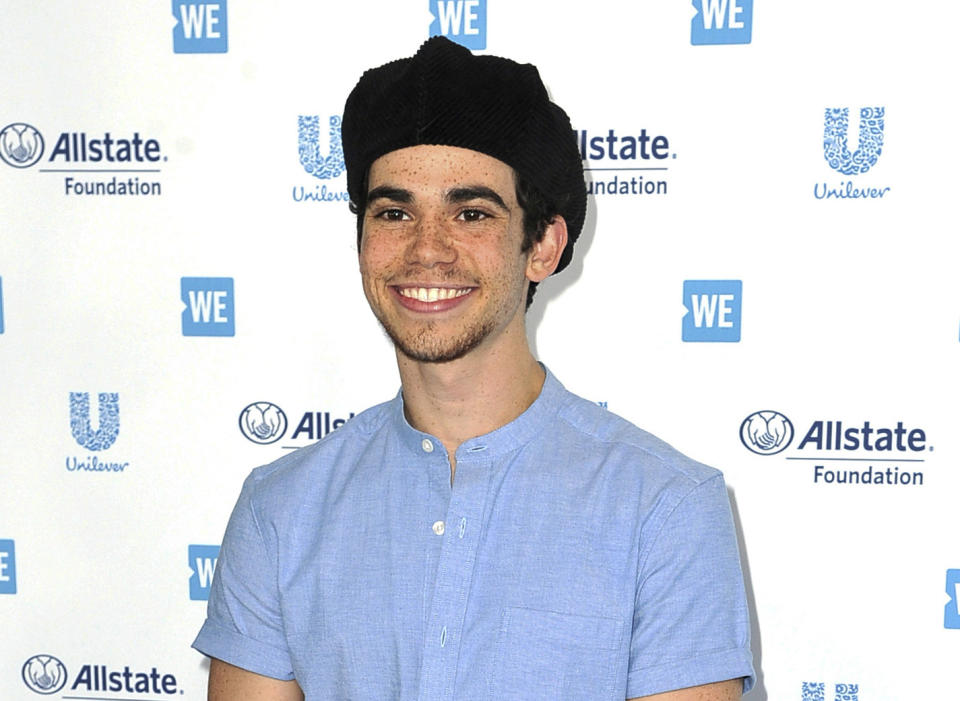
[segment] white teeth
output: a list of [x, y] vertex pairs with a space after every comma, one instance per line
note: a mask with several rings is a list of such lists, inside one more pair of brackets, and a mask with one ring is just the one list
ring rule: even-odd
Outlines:
[[423, 302], [434, 302], [440, 300], [450, 299], [464, 295], [470, 292], [470, 288], [421, 288], [400, 288], [399, 293], [403, 296], [416, 299]]

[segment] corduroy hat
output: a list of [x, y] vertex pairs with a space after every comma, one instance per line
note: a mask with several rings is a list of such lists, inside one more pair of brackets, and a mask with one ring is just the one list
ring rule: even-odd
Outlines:
[[349, 196], [355, 204], [363, 199], [367, 173], [372, 163], [382, 155], [406, 147], [425, 144], [454, 146], [478, 151], [508, 164], [557, 207], [567, 224], [568, 242], [556, 271], [564, 269], [571, 260], [573, 246], [582, 229], [587, 205], [581, 158], [569, 118], [559, 106], [551, 102], [536, 67], [495, 56], [474, 56], [469, 50], [442, 37], [434, 37], [425, 42], [413, 57], [400, 59], [366, 71], [348, 97], [343, 111], [342, 140]]

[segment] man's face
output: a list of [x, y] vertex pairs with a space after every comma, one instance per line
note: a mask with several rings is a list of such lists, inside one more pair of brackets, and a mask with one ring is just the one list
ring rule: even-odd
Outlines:
[[502, 161], [474, 151], [453, 147], [425, 145], [396, 150], [379, 158], [371, 165], [360, 253], [360, 266], [365, 294], [372, 309], [400, 352], [414, 360], [439, 363], [459, 358], [478, 347], [493, 347], [504, 338], [504, 330], [523, 334], [523, 312], [526, 290], [527, 254], [521, 252], [523, 212], [517, 203], [513, 170]]

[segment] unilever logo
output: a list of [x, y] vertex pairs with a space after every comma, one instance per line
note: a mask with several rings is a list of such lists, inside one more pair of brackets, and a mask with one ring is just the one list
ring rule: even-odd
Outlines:
[[324, 155], [321, 148], [319, 117], [315, 115], [311, 116], [300, 115], [298, 119], [298, 140], [300, 161], [306, 172], [319, 179], [325, 180], [337, 177], [345, 170], [345, 165], [342, 147], [341, 132], [341, 119], [340, 115], [334, 115], [329, 118], [329, 153]]
[[250, 440], [256, 443], [264, 445], [276, 442], [285, 434], [288, 423], [286, 415], [280, 407], [270, 402], [255, 402], [244, 408], [240, 414], [239, 419], [240, 430]]
[[[832, 169], [846, 176], [858, 176], [868, 172], [877, 163], [882, 151], [884, 135], [884, 107], [865, 107], [860, 110], [858, 145], [852, 153], [848, 145], [849, 113], [848, 108], [825, 108], [823, 152], [825, 159]], [[892, 188], [888, 187], [868, 186], [848, 180], [832, 186], [826, 182], [814, 184], [814, 195], [816, 199], [875, 199], [884, 197]]]
[[865, 173], [876, 164], [881, 154], [883, 144], [884, 116], [885, 109], [881, 107], [865, 107], [860, 110], [859, 133], [858, 147], [852, 154], [848, 147], [849, 110], [845, 108], [827, 108], [825, 112], [824, 133], [824, 156], [831, 168], [845, 175], [855, 175]]
[[117, 393], [99, 393], [98, 397], [99, 415], [99, 426], [96, 431], [92, 430], [90, 419], [89, 393], [83, 392], [70, 392], [70, 421], [72, 435], [79, 445], [88, 450], [99, 451], [109, 448], [115, 441], [119, 432], [119, 410]]
[[[72, 435], [80, 446], [90, 451], [105, 451], [113, 445], [119, 433], [119, 402], [117, 393], [102, 393], [98, 394], [99, 422], [97, 430], [93, 430], [91, 423], [89, 394], [85, 392], [70, 392], [70, 422]], [[94, 455], [83, 457], [66, 457], [66, 469], [71, 472], [124, 472], [130, 462], [108, 461]]]
[[56, 693], [63, 688], [67, 681], [67, 671], [63, 663], [55, 657], [41, 654], [30, 657], [24, 664], [22, 670], [22, 678], [27, 687], [37, 693], [47, 695]]
[[345, 169], [341, 135], [341, 116], [333, 115], [328, 118], [327, 138], [321, 138], [320, 116], [314, 115], [299, 115], [298, 120], [298, 149], [300, 162], [305, 172], [324, 183], [313, 185], [313, 190], [303, 185], [293, 186], [293, 200], [299, 202], [307, 201], [326, 202], [348, 202], [349, 194], [343, 189], [328, 188], [327, 181], [331, 181], [342, 175]]
[[12, 167], [21, 168], [27, 168], [38, 162], [44, 153], [44, 141], [42, 136], [36, 128], [26, 123], [12, 123], [0, 130], [0, 159]]
[[790, 444], [794, 435], [793, 423], [784, 415], [776, 411], [765, 410], [752, 413], [743, 420], [740, 429], [740, 438], [745, 447], [755, 453], [762, 455], [771, 455], [784, 451]]

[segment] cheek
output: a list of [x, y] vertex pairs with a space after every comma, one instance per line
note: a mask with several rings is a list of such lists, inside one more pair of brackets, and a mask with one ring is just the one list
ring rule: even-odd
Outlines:
[[381, 237], [374, 235], [370, 235], [369, 237], [365, 237], [361, 244], [359, 259], [361, 273], [365, 276], [374, 276], [395, 258], [395, 251], [386, 245], [386, 241]]

